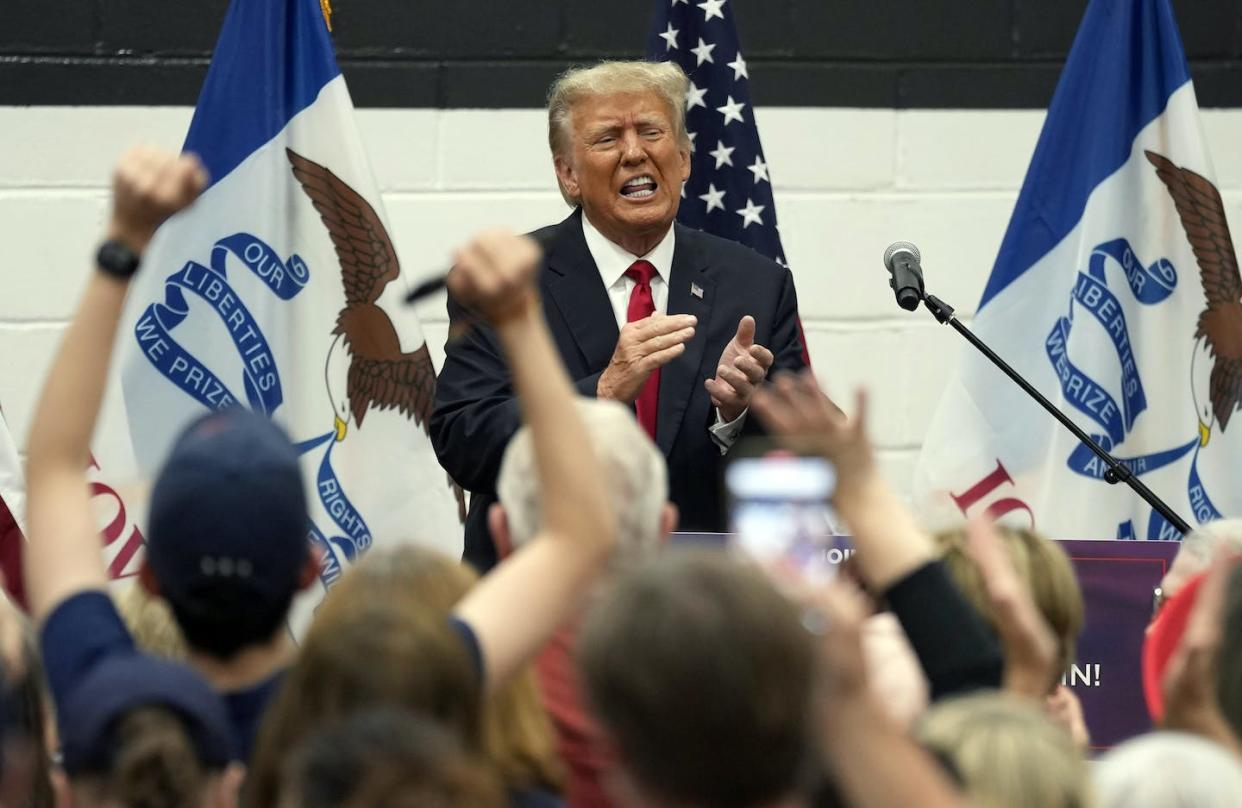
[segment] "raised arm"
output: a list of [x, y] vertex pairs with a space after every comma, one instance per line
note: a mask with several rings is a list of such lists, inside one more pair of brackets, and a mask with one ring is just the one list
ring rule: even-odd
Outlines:
[[487, 232], [459, 250], [449, 282], [450, 294], [488, 318], [507, 357], [522, 414], [531, 431], [541, 494], [542, 529], [531, 542], [488, 574], [460, 603], [454, 613], [473, 628], [482, 650], [487, 686], [492, 689], [527, 662], [575, 609], [606, 561], [615, 542], [615, 523], [600, 470], [585, 427], [574, 405], [575, 391], [557, 354], [542, 313], [534, 281], [540, 251], [534, 240], [501, 232]]
[[795, 448], [824, 456], [834, 464], [837, 474], [837, 487], [833, 501], [841, 517], [850, 528], [857, 551], [856, 561], [864, 580], [873, 591], [882, 591], [936, 557], [933, 540], [917, 523], [906, 507], [879, 474], [866, 430], [864, 397], [860, 395], [856, 416], [848, 420], [837, 406], [825, 396], [810, 372], [798, 375], [781, 374], [765, 389], [757, 393], [752, 407], [770, 431]]
[[821, 454], [834, 464], [837, 472], [836, 509], [852, 532], [859, 572], [873, 592], [884, 595], [910, 641], [929, 680], [933, 699], [957, 692], [1000, 685], [1003, 661], [1000, 647], [975, 610], [957, 590], [943, 564], [937, 558], [933, 541], [878, 472], [865, 424], [866, 400], [860, 394], [856, 416], [850, 420], [825, 396], [810, 372], [798, 376], [782, 375], [756, 395], [752, 407], [771, 431], [792, 447]]
[[458, 483], [473, 492], [491, 492], [494, 488], [505, 446], [521, 424], [521, 416], [498, 335], [485, 323], [468, 326], [472, 316], [458, 302], [449, 299], [450, 335], [461, 329], [469, 329], [452, 338], [447, 345], [444, 365], [437, 379], [435, 405], [430, 421], [430, 432], [439, 461]]
[[[57, 604], [78, 591], [105, 587], [107, 580], [101, 556], [99, 536], [92, 516], [85, 473], [89, 463], [89, 447], [106, 381], [115, 333], [129, 280], [96, 268], [91, 276], [44, 384], [27, 442], [27, 517], [30, 535], [25, 555], [25, 576], [32, 616], [40, 623]], [[113, 204], [106, 238], [118, 242], [140, 257], [158, 226], [169, 216], [193, 202], [207, 181], [198, 159], [138, 147], [125, 155], [117, 166], [113, 182]]]
[[832, 781], [853, 808], [883, 808], [918, 805], [927, 808], [966, 808], [968, 802], [949, 781], [941, 767], [902, 730], [876, 702], [867, 678], [862, 648], [861, 628], [865, 613], [860, 595], [844, 582], [835, 582], [808, 597], [808, 616], [820, 637], [820, 684], [814, 709], [823, 761]]

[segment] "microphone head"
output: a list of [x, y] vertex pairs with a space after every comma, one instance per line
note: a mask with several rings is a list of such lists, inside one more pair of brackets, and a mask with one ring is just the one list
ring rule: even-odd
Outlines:
[[921, 254], [917, 247], [912, 243], [904, 241], [898, 241], [889, 245], [884, 254], [883, 259], [884, 264], [889, 271], [893, 272], [893, 265], [892, 261], [895, 255], [904, 252], [912, 255], [916, 264], [921, 263]]

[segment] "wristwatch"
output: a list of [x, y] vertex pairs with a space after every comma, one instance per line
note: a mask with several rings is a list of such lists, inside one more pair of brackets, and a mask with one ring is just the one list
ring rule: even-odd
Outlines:
[[129, 279], [136, 271], [140, 262], [140, 257], [124, 243], [116, 239], [109, 239], [102, 243], [96, 255], [96, 263], [100, 270], [113, 277], [121, 279]]

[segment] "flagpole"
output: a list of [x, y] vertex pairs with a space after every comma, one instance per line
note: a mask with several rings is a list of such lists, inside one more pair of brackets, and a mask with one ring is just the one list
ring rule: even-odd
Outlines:
[[1141, 498], [1180, 532], [1183, 536], [1190, 532], [1190, 526], [1152, 491], [1127, 467], [1110, 454], [1024, 378], [967, 327], [956, 318], [953, 307], [931, 294], [923, 294], [922, 299], [926, 307], [939, 323], [949, 325], [979, 351], [1095, 454], [1106, 466], [1103, 479], [1110, 484], [1125, 483]]

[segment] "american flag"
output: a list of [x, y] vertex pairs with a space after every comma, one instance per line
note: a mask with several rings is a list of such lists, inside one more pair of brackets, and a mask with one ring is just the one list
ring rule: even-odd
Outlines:
[[[685, 101], [687, 127], [691, 141], [692, 174], [683, 188], [678, 220], [684, 225], [739, 242], [787, 267], [779, 233], [769, 170], [764, 157], [748, 89], [749, 74], [728, 0], [657, 0], [647, 56], [654, 61], [672, 60], [681, 66], [691, 81]], [[810, 364], [803, 337], [804, 359]]]

